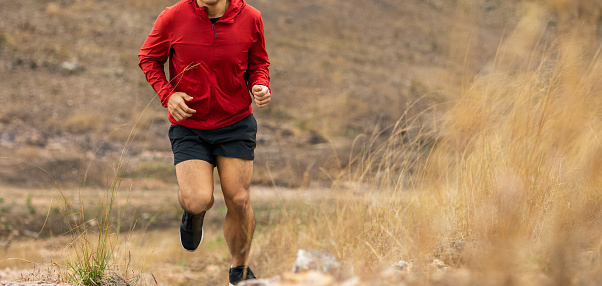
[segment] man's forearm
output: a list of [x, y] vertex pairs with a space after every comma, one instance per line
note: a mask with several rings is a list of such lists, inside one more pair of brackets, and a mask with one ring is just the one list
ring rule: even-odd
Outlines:
[[166, 78], [165, 72], [163, 68], [163, 64], [161, 64], [154, 59], [148, 58], [140, 57], [140, 61], [139, 65], [145, 75], [147, 80], [152, 87], [158, 95], [161, 101], [161, 104], [165, 107], [167, 107], [167, 102], [170, 96], [173, 92], [173, 87], [170, 83]]

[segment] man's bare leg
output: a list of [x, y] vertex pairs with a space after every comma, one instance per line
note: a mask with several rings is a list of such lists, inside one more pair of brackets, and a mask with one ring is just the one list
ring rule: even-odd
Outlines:
[[254, 213], [250, 203], [250, 187], [253, 170], [253, 161], [244, 159], [217, 156], [217, 166], [219, 173], [221, 182], [222, 190], [227, 208], [227, 211], [224, 228], [224, 235], [228, 245], [232, 258], [232, 266], [235, 267], [244, 265], [248, 265], [248, 260], [255, 223]]
[[180, 190], [178, 194], [180, 204], [183, 209], [192, 214], [197, 215], [204, 211], [208, 210], [212, 207], [214, 202], [213, 193], [214, 188], [213, 177], [213, 165], [203, 160], [187, 160], [176, 165], [176, 174]]

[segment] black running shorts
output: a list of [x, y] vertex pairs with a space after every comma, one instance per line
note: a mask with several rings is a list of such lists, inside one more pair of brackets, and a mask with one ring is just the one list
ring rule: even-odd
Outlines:
[[213, 130], [209, 130], [195, 129], [179, 125], [172, 125], [169, 130], [169, 137], [174, 155], [174, 165], [189, 160], [203, 160], [215, 165], [217, 156], [247, 159], [254, 160], [254, 151], [256, 144], [257, 122], [252, 114], [247, 117], [231, 125]]

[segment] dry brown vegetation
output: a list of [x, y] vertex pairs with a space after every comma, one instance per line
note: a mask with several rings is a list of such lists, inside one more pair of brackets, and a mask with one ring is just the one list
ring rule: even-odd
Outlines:
[[[559, 14], [555, 24], [563, 33], [550, 35], [550, 12], [542, 5], [530, 3], [521, 4], [522, 16], [516, 28], [503, 39], [490, 67], [480, 73], [462, 90], [458, 99], [428, 126], [417, 124], [417, 117], [405, 116], [391, 128], [390, 135], [382, 144], [369, 135], [367, 147], [354, 157], [356, 161], [340, 177], [341, 184], [332, 191], [341, 193], [341, 199], [326, 202], [309, 211], [302, 207], [290, 212], [293, 217], [279, 225], [268, 245], [298, 245], [302, 248], [318, 248], [344, 258], [359, 272], [369, 274], [381, 263], [390, 265], [400, 259], [414, 261], [414, 274], [399, 279], [410, 284], [440, 283], [451, 285], [597, 285], [602, 282], [601, 246], [602, 200], [600, 173], [602, 154], [599, 95], [602, 91], [600, 47], [600, 6], [591, 7], [592, 3], [584, 1], [579, 9], [580, 16]], [[441, 279], [433, 268], [433, 259], [440, 260], [453, 269]], [[268, 262], [276, 255], [269, 253], [261, 256]]]
[[[602, 3], [592, 0], [491, 1], [381, 0], [369, 4], [358, 1], [256, 1], [249, 1], [263, 12], [271, 57], [275, 99], [270, 109], [257, 111], [261, 127], [255, 183], [302, 187], [297, 190], [263, 190], [253, 195], [259, 223], [250, 265], [266, 277], [289, 271], [297, 248], [313, 249], [334, 254], [350, 272], [360, 276], [364, 285], [383, 285], [379, 270], [400, 260], [412, 261], [412, 270], [392, 274], [389, 285], [598, 285], [602, 283], [602, 125], [600, 119], [602, 84]], [[144, 227], [135, 227], [132, 219], [124, 224], [135, 229], [115, 240], [114, 266], [130, 265], [145, 274], [143, 281], [154, 283], [148, 272], [167, 285], [225, 284], [224, 266], [229, 262], [217, 218], [211, 222], [211, 233], [199, 254], [183, 253], [168, 230], [177, 221], [178, 209], [175, 202], [145, 206], [145, 196], [165, 202], [172, 198], [156, 188], [175, 189], [164, 132], [167, 124], [155, 100], [144, 113], [142, 123], [131, 128], [152, 96], [132, 58], [157, 13], [169, 2], [157, 1], [57, 1], [35, 9], [32, 17], [23, 16], [28, 1], [6, 2], [12, 21], [0, 20], [1, 73], [13, 75], [3, 85], [2, 99], [12, 108], [0, 110], [1, 142], [5, 152], [0, 179], [16, 185], [34, 173], [36, 185], [44, 185], [47, 174], [23, 162], [38, 162], [60, 182], [81, 182], [88, 162], [89, 185], [107, 183], [122, 145], [130, 138], [125, 158], [128, 164], [119, 175], [124, 178], [119, 205], [148, 220]], [[24, 250], [30, 241], [3, 250], [12, 256], [43, 260], [70, 256], [69, 251], [54, 251], [61, 255], [45, 256]], [[44, 201], [28, 200], [23, 194], [16, 200], [30, 211], [30, 217], [43, 217]], [[50, 23], [66, 31], [54, 31], [54, 38], [66, 33], [64, 42], [46, 38], [41, 23]], [[34, 117], [18, 113], [25, 108], [38, 108]], [[149, 217], [171, 217], [157, 224], [148, 222]], [[0, 215], [20, 213], [5, 207]], [[213, 213], [217, 217], [224, 207], [218, 205]], [[56, 114], [51, 121], [39, 113]], [[328, 188], [316, 190], [317, 181]], [[84, 196], [94, 196], [97, 191], [89, 190]], [[64, 63], [78, 63], [73, 69]], [[75, 192], [68, 199], [79, 200]]]

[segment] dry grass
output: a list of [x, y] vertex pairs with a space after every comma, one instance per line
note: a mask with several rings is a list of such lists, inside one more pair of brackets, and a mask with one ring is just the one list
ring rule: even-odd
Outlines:
[[[420, 284], [432, 281], [434, 269], [429, 265], [436, 257], [452, 268], [451, 273], [460, 269], [469, 269], [469, 285], [596, 285], [602, 282], [601, 246], [602, 208], [602, 143], [602, 123], [600, 119], [602, 83], [602, 59], [594, 22], [570, 20], [576, 25], [571, 30], [547, 43], [540, 41], [547, 32], [541, 16], [548, 14], [540, 5], [525, 5], [523, 22], [532, 25], [521, 25], [504, 41], [490, 71], [479, 74], [432, 129], [416, 124], [415, 117], [404, 117], [388, 131], [392, 135], [381, 144], [376, 133], [364, 140], [363, 150], [353, 158], [351, 166], [341, 174], [332, 191], [340, 195], [337, 199], [325, 200], [319, 205], [298, 204], [289, 206], [275, 230], [256, 253], [255, 260], [271, 273], [286, 271], [297, 248], [313, 248], [334, 254], [360, 274], [369, 274], [383, 264], [391, 264], [399, 260], [413, 260], [415, 274]], [[460, 243], [462, 248], [450, 247]]]

